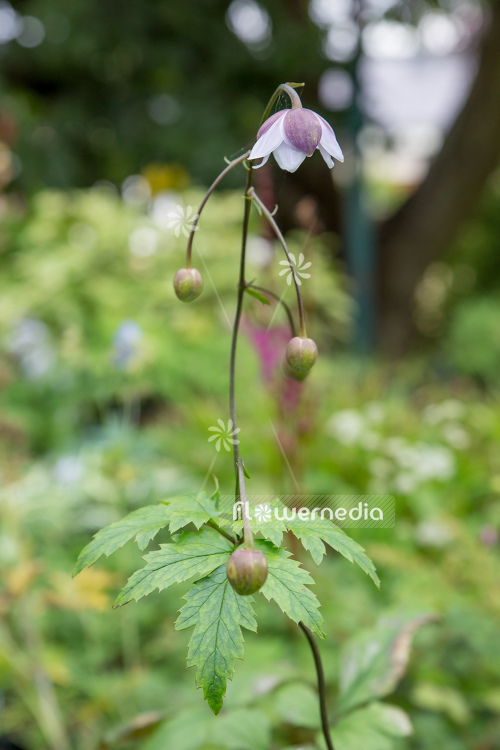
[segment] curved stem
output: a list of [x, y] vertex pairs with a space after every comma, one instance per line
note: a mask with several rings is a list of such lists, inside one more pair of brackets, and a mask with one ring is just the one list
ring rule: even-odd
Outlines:
[[284, 309], [287, 316], [291, 331], [292, 337], [296, 337], [297, 336], [295, 325], [291, 311], [289, 307], [280, 296], [268, 289], [252, 283], [248, 283], [246, 287], [254, 289], [270, 296], [278, 302]]
[[308, 641], [312, 651], [317, 673], [318, 689], [320, 709], [322, 729], [325, 740], [328, 750], [334, 750], [329, 730], [327, 709], [326, 702], [326, 689], [323, 668], [319, 649], [313, 634], [309, 628], [301, 621], [298, 624], [303, 631]]
[[[237, 420], [235, 402], [235, 371], [237, 343], [245, 290], [245, 273], [246, 249], [251, 206], [251, 202], [247, 197], [252, 189], [253, 175], [253, 168], [250, 163], [248, 170], [245, 192], [245, 203], [242, 230], [242, 239], [236, 310], [233, 328], [230, 355], [230, 373], [229, 396], [230, 415], [232, 420], [233, 430], [237, 429]], [[286, 92], [290, 98], [293, 107], [302, 107], [300, 98], [294, 89], [303, 86], [304, 84], [287, 83], [279, 85], [268, 103], [261, 124], [268, 117], [276, 100], [282, 91]], [[233, 448], [235, 475], [235, 495], [237, 500], [240, 496], [240, 491], [245, 487], [241, 483], [240, 478], [243, 474], [243, 469], [240, 458], [238, 444], [234, 441]], [[233, 166], [248, 157], [249, 151], [244, 156], [230, 164], [219, 176], [209, 190], [200, 207], [199, 214], [210, 194], [220, 180]], [[192, 230], [188, 243], [188, 261], [191, 261]], [[250, 529], [249, 521], [246, 517], [246, 506], [244, 505], [243, 519], [244, 523]]]
[[282, 92], [286, 93], [289, 97], [291, 101], [292, 109], [303, 107], [299, 96], [295, 90], [296, 88], [300, 88], [304, 86], [304, 83], [295, 83], [287, 82], [289, 83], [280, 84], [272, 95], [264, 112], [259, 128], [259, 130], [261, 126], [270, 115], [273, 107], [276, 101]]
[[[246, 249], [251, 203], [247, 198], [245, 202], [242, 231], [242, 241], [236, 310], [233, 328], [231, 345], [230, 360], [230, 379], [229, 390], [230, 414], [234, 431], [237, 427], [237, 421], [235, 403], [235, 369], [237, 341], [242, 310], [245, 287], [245, 271]], [[238, 444], [234, 441], [233, 448], [236, 482], [236, 500], [239, 496], [239, 451]], [[251, 189], [253, 177], [253, 169], [251, 165], [247, 172], [246, 192]]]
[[202, 211], [210, 196], [215, 189], [225, 176], [236, 166], [246, 160], [250, 153], [250, 151], [248, 151], [229, 163], [227, 166], [214, 181], [207, 191], [201, 203], [196, 216], [192, 223], [191, 230], [188, 240], [186, 252], [186, 268], [191, 268], [192, 245], [194, 234], [197, 229], [198, 221]]
[[247, 191], [247, 196], [253, 200], [262, 212], [270, 224], [274, 231], [277, 238], [280, 242], [283, 248], [291, 270], [296, 290], [299, 315], [299, 325], [300, 335], [303, 339], [307, 337], [303, 302], [300, 290], [300, 284], [294, 264], [292, 260], [284, 238], [275, 220], [271, 213], [255, 192], [254, 188], [250, 187]]

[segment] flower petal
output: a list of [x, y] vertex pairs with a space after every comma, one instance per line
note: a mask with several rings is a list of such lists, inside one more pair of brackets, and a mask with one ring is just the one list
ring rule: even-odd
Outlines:
[[282, 143], [284, 138], [283, 133], [283, 118], [286, 113], [284, 113], [281, 117], [277, 118], [268, 130], [258, 139], [251, 152], [249, 158], [250, 160], [267, 156], [273, 151]]
[[297, 108], [289, 111], [284, 118], [284, 128], [285, 142], [309, 156], [312, 155], [319, 143], [322, 136], [322, 126], [315, 113], [310, 110], [301, 108]]
[[274, 152], [274, 156], [280, 168], [290, 172], [295, 172], [297, 169], [306, 158], [306, 154], [290, 146], [286, 143], [282, 143]]
[[262, 166], [266, 164], [270, 156], [270, 154], [267, 154], [258, 165], [252, 165], [253, 167], [253, 169], [257, 169], [262, 167]]
[[334, 163], [332, 158], [328, 152], [320, 145], [319, 144], [318, 148], [322, 156], [326, 163], [329, 168], [333, 168], [334, 167]]
[[335, 158], [341, 162], [344, 162], [344, 157], [333, 130], [327, 121], [315, 112], [321, 124], [322, 128], [322, 136], [320, 141], [319, 148], [322, 148]]
[[289, 109], [285, 109], [279, 111], [268, 117], [259, 129], [257, 136], [257, 140], [268, 131], [271, 126], [277, 119], [281, 117], [285, 114], [291, 110]]

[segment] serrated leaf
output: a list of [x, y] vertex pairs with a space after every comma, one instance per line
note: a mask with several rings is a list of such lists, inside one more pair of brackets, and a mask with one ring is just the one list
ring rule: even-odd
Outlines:
[[186, 603], [181, 610], [175, 626], [178, 631], [194, 626], [194, 631], [189, 644], [187, 666], [196, 666], [196, 679], [198, 687], [203, 688], [205, 698], [214, 713], [219, 714], [226, 689], [227, 679], [232, 679], [235, 660], [243, 658], [243, 638], [241, 627], [256, 631], [256, 623], [251, 605], [252, 597], [239, 596], [232, 588], [226, 576], [226, 564], [223, 564], [209, 576], [197, 582], [184, 597]]
[[400, 708], [381, 703], [373, 703], [368, 706], [357, 710], [351, 713], [331, 729], [331, 737], [336, 750], [376, 750], [393, 750], [397, 738], [408, 736], [412, 731], [411, 723], [407, 714]]
[[[269, 539], [277, 548], [281, 545], [283, 534], [287, 529], [285, 523], [277, 518], [272, 512], [276, 510], [280, 513], [284, 507], [278, 498], [273, 498], [271, 506], [267, 501], [267, 497], [261, 502], [256, 501], [248, 503], [248, 509], [251, 520], [251, 527], [254, 534], [259, 532], [267, 539]], [[233, 534], [241, 536], [243, 533], [243, 521], [239, 520], [233, 521], [226, 510], [219, 520], [220, 524], [230, 529]]]
[[216, 518], [219, 514], [217, 506], [217, 501], [215, 497], [207, 497], [206, 492], [201, 492], [196, 495], [192, 495], [173, 499], [168, 501], [168, 505], [170, 508], [170, 523], [169, 525], [171, 533], [192, 523], [199, 529], [205, 523], [212, 518]]
[[270, 305], [270, 303], [268, 299], [264, 296], [254, 289], [246, 285], [245, 290], [250, 296], [251, 296], [255, 298], [261, 302], [261, 303], [266, 305]]
[[146, 566], [133, 574], [119, 595], [114, 606], [124, 605], [133, 599], [137, 601], [157, 589], [162, 590], [175, 583], [187, 580], [195, 576], [205, 576], [227, 560], [233, 548], [230, 542], [213, 529], [204, 529], [200, 532], [184, 532], [172, 543], [161, 545], [160, 549], [152, 552], [145, 556]]
[[265, 554], [268, 564], [268, 577], [261, 591], [268, 600], [274, 599], [285, 614], [296, 623], [301, 621], [314, 633], [320, 637], [324, 637], [322, 629], [323, 619], [318, 610], [320, 605], [315, 595], [306, 586], [315, 583], [307, 571], [301, 567], [299, 563], [291, 558], [291, 553], [284, 549], [275, 547], [271, 542], [260, 540], [255, 540], [255, 547]]
[[301, 541], [305, 549], [309, 551], [315, 562], [319, 565], [325, 552], [324, 541], [348, 560], [359, 565], [364, 572], [371, 578], [379, 589], [380, 583], [373, 563], [366, 553], [363, 547], [346, 534], [343, 530], [327, 519], [302, 520], [296, 516], [293, 520], [287, 520], [286, 525]]
[[78, 558], [73, 574], [77, 575], [85, 567], [93, 564], [103, 555], [109, 556], [127, 542], [134, 538], [142, 551], [161, 529], [168, 525], [170, 517], [170, 507], [163, 504], [157, 504], [144, 507], [130, 513], [121, 520], [102, 529], [95, 535], [90, 543], [83, 549]]
[[345, 711], [375, 698], [380, 698], [392, 692], [405, 672], [408, 663], [413, 635], [423, 625], [436, 620], [434, 615], [425, 614], [381, 620], [376, 627], [358, 634], [344, 647], [341, 657], [339, 711]]

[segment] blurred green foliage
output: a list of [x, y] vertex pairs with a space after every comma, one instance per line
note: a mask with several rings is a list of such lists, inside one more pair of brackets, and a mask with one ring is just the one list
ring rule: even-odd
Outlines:
[[[230, 30], [226, 17], [230, 0], [191, 0], [188, 6], [172, 2], [131, 0], [125, 5], [117, 0], [80, 2], [71, 0], [62, 5], [56, 0], [15, 0], [15, 8], [20, 14], [38, 19], [45, 27], [43, 42], [27, 48], [14, 41], [0, 47], [5, 112], [15, 118], [18, 137], [15, 147], [23, 166], [16, 185], [28, 191], [48, 185], [58, 187], [90, 185], [98, 178], [119, 182], [152, 163], [180, 163], [189, 173], [206, 182], [214, 178], [220, 153], [230, 157], [252, 142], [266, 102], [280, 81], [301, 80], [305, 72], [313, 85], [329, 62], [320, 54], [321, 31], [308, 17], [307, 4], [297, 4], [293, 13], [288, 3], [275, 1], [262, 3], [273, 33], [269, 45], [248, 45]], [[314, 103], [316, 92], [312, 84], [309, 95]]]
[[[211, 473], [217, 474], [223, 492], [232, 490], [232, 458], [208, 441], [208, 427], [227, 417], [228, 322], [233, 313], [242, 194], [219, 194], [203, 214], [195, 241], [195, 261], [205, 276], [205, 294], [189, 307], [175, 300], [170, 280], [182, 261], [185, 239], [165, 227], [170, 204], [125, 205], [114, 192], [98, 187], [85, 193], [41, 192], [25, 212], [14, 203], [4, 211], [0, 257], [3, 285], [0, 307], [1, 355], [0, 437], [3, 484], [0, 494], [0, 681], [2, 730], [28, 750], [174, 747], [187, 750], [321, 747], [310, 653], [301, 633], [290, 627], [276, 607], [258, 603], [259, 634], [246, 633], [246, 656], [230, 686], [221, 717], [211, 717], [184, 666], [189, 634], [172, 629], [183, 587], [113, 611], [110, 604], [125, 577], [141, 563], [132, 544], [72, 581], [70, 573], [78, 553], [96, 530], [142, 505], [212, 485]], [[311, 327], [321, 352], [315, 372], [302, 388], [299, 402], [284, 400], [286, 385], [277, 367], [273, 380], [266, 380], [252, 331], [265, 330], [275, 310], [247, 297], [245, 323], [238, 350], [237, 385], [243, 454], [251, 477], [249, 491], [266, 494], [296, 490], [276, 440], [277, 433], [302, 492], [337, 494], [395, 493], [397, 500], [395, 529], [350, 531], [375, 559], [382, 582], [381, 593], [353, 566], [332, 553], [319, 569], [304, 556], [313, 574], [327, 627], [323, 652], [337, 747], [348, 750], [361, 744], [369, 750], [498, 747], [500, 717], [498, 631], [500, 617], [498, 543], [500, 519], [500, 406], [465, 378], [442, 383], [423, 360], [391, 369], [341, 356], [338, 343], [347, 334], [352, 305], [340, 266], [333, 266], [319, 237], [302, 248], [312, 262], [311, 277], [303, 286]], [[293, 296], [279, 270], [280, 251], [261, 244], [258, 216], [253, 219], [249, 275], [293, 302]], [[402, 651], [390, 649], [394, 633], [417, 617], [435, 618], [418, 631], [407, 671], [408, 638]], [[364, 653], [380, 653], [354, 691], [346, 677]], [[200, 194], [188, 191], [174, 198], [185, 207], [198, 204]], [[274, 328], [287, 326], [283, 311], [276, 311]], [[303, 245], [303, 236], [289, 238], [296, 253]], [[342, 701], [357, 713], [341, 715]]]

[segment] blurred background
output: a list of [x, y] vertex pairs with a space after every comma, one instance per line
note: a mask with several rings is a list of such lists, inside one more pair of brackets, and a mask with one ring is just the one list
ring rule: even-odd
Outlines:
[[[283, 310], [247, 297], [238, 354], [237, 395], [242, 456], [251, 475], [250, 493], [393, 494], [397, 499], [394, 530], [349, 530], [375, 560], [383, 584], [379, 593], [359, 570], [331, 554], [319, 569], [305, 556], [323, 606], [327, 638], [321, 645], [333, 713], [353, 633], [364, 631], [369, 643], [387, 645], [387, 678], [376, 694], [397, 708], [392, 730], [368, 725], [362, 738], [338, 734], [336, 750], [494, 750], [500, 747], [500, 563], [498, 558], [500, 517], [500, 263], [500, 3], [490, 0], [228, 0], [152, 1], [0, 0], [0, 749], [92, 750], [119, 747], [170, 750], [320, 748], [313, 668], [306, 644], [273, 605], [258, 603], [259, 635], [246, 635], [246, 659], [238, 667], [221, 718], [211, 718], [184, 660], [190, 633], [173, 631], [183, 586], [112, 612], [114, 593], [141, 561], [133, 545], [71, 580], [76, 555], [98, 529], [144, 504], [214, 486], [213, 473], [226, 493], [232, 491], [232, 456], [208, 441], [210, 427], [227, 418], [230, 323], [234, 316], [245, 172], [235, 169], [205, 208], [194, 243], [194, 263], [206, 279], [203, 296], [186, 306], [174, 297], [171, 278], [184, 263], [186, 235], [206, 188], [230, 159], [252, 145], [266, 103], [279, 82], [304, 81], [303, 105], [321, 113], [335, 129], [346, 159], [330, 173], [317, 153], [294, 174], [281, 172], [273, 160], [256, 173], [256, 189], [276, 215], [299, 264], [310, 263], [302, 282], [309, 328], [321, 351], [314, 373], [301, 385], [286, 379], [280, 366], [290, 331]], [[247, 277], [294, 305], [279, 247], [257, 213], [252, 217]]]

